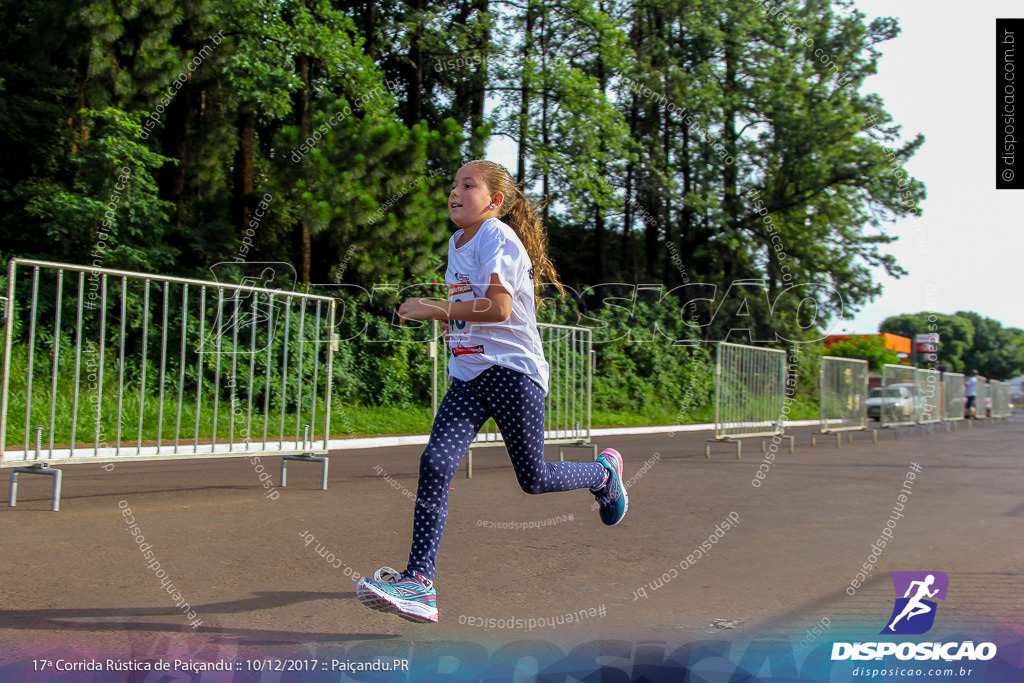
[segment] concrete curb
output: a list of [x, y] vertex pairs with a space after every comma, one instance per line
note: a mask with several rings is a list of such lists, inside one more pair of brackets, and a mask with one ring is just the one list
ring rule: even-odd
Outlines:
[[[331, 439], [328, 443], [329, 451], [406, 446], [427, 444], [429, 437], [428, 433], [409, 435], [353, 438], [347, 439]], [[591, 429], [591, 437], [598, 437], [620, 435], [637, 435], [700, 431], [714, 431], [715, 424], [704, 424], [647, 426], [637, 427], [615, 427]], [[820, 420], [799, 420], [785, 423], [787, 427], [800, 427], [811, 426], [819, 424]]]

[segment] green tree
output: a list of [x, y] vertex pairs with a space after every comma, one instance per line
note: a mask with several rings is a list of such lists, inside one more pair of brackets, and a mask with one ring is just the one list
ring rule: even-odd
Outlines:
[[[878, 65], [878, 44], [899, 36], [894, 20], [867, 21], [848, 0], [775, 3], [790, 15], [787, 24], [756, 0], [689, 2], [682, 0], [563, 0], [519, 3], [345, 0], [182, 0], [178, 3], [44, 0], [2, 6], [0, 27], [0, 208], [8, 219], [0, 229], [4, 253], [86, 262], [122, 162], [134, 169], [106, 263], [190, 275], [236, 253], [242, 236], [258, 229], [248, 259], [295, 262], [304, 282], [329, 281], [345, 267], [345, 279], [361, 284], [431, 279], [444, 252], [448, 223], [444, 207], [445, 177], [468, 155], [480, 154], [491, 130], [519, 144], [517, 174], [534, 194], [547, 195], [554, 257], [569, 284], [657, 282], [671, 289], [688, 281], [711, 283], [719, 294], [758, 291], [743, 301], [714, 302], [723, 312], [706, 331], [706, 338], [723, 338], [741, 312], [749, 314], [756, 338], [810, 339], [825, 322], [879, 295], [875, 267], [897, 276], [904, 272], [885, 250], [889, 222], [918, 213], [925, 188], [901, 169], [922, 142], [895, 127], [878, 97], [859, 90]], [[253, 208], [269, 193], [270, 209], [253, 229]], [[993, 332], [1001, 348], [1017, 348], [1015, 332]], [[1014, 367], [1013, 352], [1001, 360], [992, 348], [984, 361]], [[692, 287], [686, 297], [711, 296]], [[500, 105], [484, 114], [489, 96]], [[963, 339], [951, 327], [950, 344]]]
[[969, 321], [975, 328], [974, 342], [964, 353], [964, 369], [968, 371], [977, 369], [981, 375], [991, 379], [1008, 380], [1024, 373], [1024, 331], [1017, 328], [1004, 328], [1000, 322], [971, 311], [957, 311], [955, 315]]
[[[371, 289], [374, 284], [422, 283], [436, 278], [435, 270], [445, 252], [448, 233], [447, 205], [444, 200], [464, 140], [453, 120], [445, 131], [431, 130], [425, 121], [408, 130], [401, 122], [370, 116], [360, 119], [345, 116], [302, 162], [276, 176], [273, 186], [283, 193], [292, 193], [295, 206], [306, 216], [314, 234], [321, 235], [325, 253], [335, 256], [330, 260], [322, 258], [314, 265], [313, 282], [328, 282], [335, 278], [334, 266], [346, 260], [345, 280]], [[279, 141], [282, 147], [299, 144], [296, 128], [286, 126]], [[335, 112], [325, 111], [320, 120], [326, 120], [340, 110], [343, 102], [337, 101]]]
[[954, 373], [972, 369], [965, 364], [965, 355], [975, 342], [977, 329], [971, 320], [959, 314], [952, 315], [926, 312], [887, 317], [880, 325], [879, 331], [908, 337], [912, 339], [918, 334], [936, 333], [940, 334], [939, 355], [939, 362], [947, 364]]
[[[363, 49], [354, 21], [325, 0], [266, 4], [258, 0], [248, 3], [227, 2], [221, 14], [234, 38], [224, 66], [236, 119], [235, 134], [238, 140], [233, 162], [232, 221], [239, 233], [249, 226], [251, 214], [263, 193], [258, 184], [275, 189], [277, 226], [270, 226], [288, 247], [288, 253], [297, 255], [299, 278], [305, 285], [314, 280], [323, 282], [336, 259], [319, 247], [333, 239], [322, 216], [323, 208], [310, 203], [309, 185], [322, 177], [315, 161], [321, 147], [343, 131], [334, 128], [341, 119], [365, 120], [373, 114], [378, 121], [394, 109], [394, 102], [381, 74]], [[328, 169], [329, 182], [343, 185], [349, 180], [341, 170]]]
[[52, 0], [27, 4], [5, 4], [0, 39], [0, 64], [5, 77], [0, 101], [0, 207], [6, 218], [0, 231], [3, 254], [128, 268], [165, 269], [173, 266], [179, 253], [173, 231], [168, 229], [168, 205], [160, 199], [154, 176], [166, 160], [143, 144], [141, 123], [153, 98], [140, 93], [139, 85], [172, 80], [173, 58], [166, 42], [173, 27], [173, 11], [163, 3], [144, 1], [127, 7], [108, 2], [72, 5]]
[[[611, 219], [621, 200], [611, 179], [618, 176], [630, 156], [629, 130], [610, 96], [612, 78], [628, 65], [631, 54], [623, 27], [610, 13], [612, 3], [605, 0], [562, 0], [552, 3], [530, 1], [511, 17], [505, 30], [498, 37], [505, 58], [497, 62], [495, 87], [502, 95], [502, 105], [495, 114], [494, 130], [515, 140], [519, 149], [518, 178], [548, 200], [544, 210], [545, 220], [558, 230], [563, 222], [593, 226], [584, 232], [585, 244], [571, 238], [577, 258], [582, 247], [587, 264], [588, 283], [603, 281], [608, 271], [608, 240], [611, 230]], [[571, 283], [576, 271], [563, 273]]]
[[[747, 311], [757, 321], [756, 338], [810, 339], [828, 319], [843, 315], [881, 293], [872, 273], [877, 266], [896, 277], [905, 273], [883, 249], [896, 238], [885, 234], [886, 223], [918, 212], [925, 188], [901, 169], [923, 141], [918, 137], [905, 144], [877, 97], [857, 92], [866, 77], [876, 72], [879, 53], [874, 45], [899, 35], [893, 20], [869, 22], [847, 2], [781, 3], [791, 15], [792, 28], [752, 0], [736, 3], [667, 1], [627, 6], [629, 38], [636, 56], [616, 81], [617, 100], [640, 158], [608, 173], [608, 183], [621, 189], [624, 201], [619, 229], [623, 243], [610, 268], [622, 281], [708, 282], [724, 293], [736, 281], [765, 281], [768, 292]], [[736, 322], [723, 316], [708, 328], [708, 337], [721, 339]], [[577, 253], [598, 230], [588, 224], [582, 237], [557, 246]], [[583, 272], [600, 272], [599, 262], [584, 250]], [[795, 285], [806, 285], [805, 296], [778, 296]], [[839, 88], [839, 63], [850, 88]], [[739, 300], [723, 307], [738, 311]]]
[[1024, 372], [1024, 331], [1017, 328], [1004, 328], [1000, 322], [973, 312], [958, 311], [952, 315], [924, 312], [894, 316], [885, 319], [880, 326], [880, 331], [912, 337], [917, 334], [936, 332], [940, 334], [939, 362], [950, 364], [950, 370], [967, 373], [976, 369], [985, 377], [1004, 380], [1013, 378]]
[[[723, 143], [737, 161], [723, 169], [722, 219], [728, 233], [749, 247], [745, 259], [735, 259], [747, 270], [729, 269], [723, 275], [749, 277], [751, 270], [768, 278], [770, 301], [792, 284], [820, 284], [806, 293], [814, 299], [821, 319], [847, 314], [846, 308], [865, 302], [882, 291], [873, 281], [872, 269], [879, 266], [895, 277], [905, 274], [892, 256], [881, 254], [879, 247], [896, 239], [884, 234], [884, 222], [920, 212], [918, 202], [925, 196], [922, 182], [907, 178], [902, 189], [894, 175], [923, 142], [922, 136], [900, 146], [897, 127], [871, 126], [871, 120], [885, 121], [888, 117], [877, 98], [845, 90], [837, 92], [834, 68], [817, 56], [819, 50], [845, 69], [855, 86], [876, 71], [879, 54], [873, 45], [898, 36], [898, 29], [890, 20], [867, 24], [849, 2], [811, 2], [804, 5], [782, 3], [792, 15], [796, 31], [763, 11], [759, 2], [743, 9], [760, 18], [747, 29], [757, 47], [735, 57], [737, 74], [724, 98], [730, 103], [722, 132]], [[772, 310], [771, 323], [797, 335], [799, 328], [799, 297], [786, 297], [787, 308]]]
[[881, 372], [884, 364], [898, 364], [900, 359], [896, 352], [886, 347], [884, 338], [877, 336], [853, 336], [841, 341], [831, 343], [825, 351], [825, 355], [847, 358], [864, 360], [868, 362], [869, 372]]

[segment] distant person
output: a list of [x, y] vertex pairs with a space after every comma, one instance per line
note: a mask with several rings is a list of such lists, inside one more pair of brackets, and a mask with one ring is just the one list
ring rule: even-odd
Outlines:
[[977, 387], [979, 371], [975, 368], [965, 382], [966, 412], [969, 418], [974, 418], [976, 414], [976, 405]]

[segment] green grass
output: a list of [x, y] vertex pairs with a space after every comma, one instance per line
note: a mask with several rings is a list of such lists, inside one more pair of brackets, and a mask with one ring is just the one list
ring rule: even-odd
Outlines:
[[806, 399], [798, 397], [791, 405], [788, 417], [790, 421], [815, 419], [819, 419], [819, 407], [817, 403], [810, 402]]
[[[430, 433], [432, 421], [429, 405], [370, 406], [346, 402], [336, 397], [332, 399], [331, 437]], [[690, 405], [685, 413], [672, 406], [650, 406], [641, 412], [595, 406], [592, 413], [592, 427], [638, 426], [710, 423], [714, 420], [714, 404]], [[151, 372], [142, 417], [141, 439], [143, 443], [154, 444], [159, 430], [162, 444], [173, 442], [178, 410], [176, 379], [171, 377], [165, 385], [162, 422], [155, 393], [156, 376]], [[8, 449], [21, 449], [25, 444], [26, 356], [22, 347], [16, 347], [11, 360], [11, 385], [6, 444]], [[50, 420], [50, 370], [47, 356], [39, 355], [34, 368], [32, 408], [28, 421], [30, 443], [34, 437], [31, 427], [44, 426], [43, 443], [47, 446], [51, 437], [45, 430]], [[71, 434], [73, 387], [62, 370], [54, 408], [55, 444], [67, 445]], [[104, 433], [99, 440], [113, 445], [116, 439], [117, 379], [108, 364], [104, 377], [100, 425]], [[126, 445], [139, 440], [139, 394], [137, 381], [128, 380], [122, 398], [121, 442]], [[230, 427], [234, 426], [235, 441], [242, 441], [241, 430], [246, 427], [247, 399], [241, 393], [238, 397], [243, 414], [232, 417], [230, 401], [222, 399], [217, 405], [217, 441], [228, 440]], [[84, 381], [80, 384], [75, 439], [80, 446], [92, 445], [96, 428], [95, 415], [91, 408], [89, 390]], [[191, 443], [197, 419], [195, 393], [193, 389], [184, 391], [181, 403], [181, 441]], [[198, 412], [200, 443], [208, 442], [213, 429], [213, 403], [210, 389], [212, 382], [207, 378]], [[286, 408], [284, 418], [284, 438], [294, 438], [303, 422], [311, 422], [307, 402], [302, 418], [296, 417], [294, 407]], [[817, 418], [817, 405], [799, 399], [790, 405], [789, 420]], [[280, 406], [272, 401], [267, 422], [269, 441], [279, 436], [281, 417]], [[257, 401], [253, 408], [250, 438], [255, 442], [261, 440], [264, 422], [260, 414], [263, 405]], [[322, 415], [323, 401], [318, 401], [317, 414]], [[220, 396], [227, 397], [222, 379]], [[316, 421], [322, 428], [322, 417]], [[314, 427], [313, 436], [320, 430]]]
[[641, 426], [687, 424], [699, 423], [705, 421], [700, 419], [700, 415], [686, 414], [680, 422], [678, 413], [667, 408], [660, 407], [641, 413], [617, 410], [613, 411], [596, 408], [592, 411], [592, 427], [597, 428], [624, 426]]
[[[428, 407], [372, 407], [357, 405], [351, 405], [344, 408], [332, 410], [332, 435], [337, 436], [366, 436], [373, 435], [429, 433], [432, 425], [432, 417]], [[675, 425], [675, 413], [665, 408], [641, 414], [632, 412], [593, 410], [592, 423], [593, 428], [625, 426]], [[705, 420], [689, 419], [685, 423], [705, 422]], [[493, 428], [493, 423], [486, 425]]]
[[[365, 406], [335, 401], [332, 406], [331, 437], [344, 437], [430, 433], [432, 418], [429, 406]], [[647, 426], [710, 423], [714, 420], [713, 406], [705, 406], [683, 416], [662, 406], [643, 413], [595, 408], [592, 414], [592, 428]], [[7, 448], [17, 449], [24, 446], [24, 398], [13, 400], [7, 438]], [[137, 439], [138, 396], [129, 396], [124, 400], [124, 413], [127, 417], [122, 428], [122, 441], [133, 442]], [[80, 404], [76, 439], [80, 444], [91, 443], [95, 431], [87, 397], [83, 395]], [[57, 443], [66, 443], [71, 414], [68, 397], [64, 396], [58, 403], [56, 417]], [[182, 439], [190, 443], [195, 421], [194, 401], [184, 400], [182, 410]], [[155, 400], [144, 410], [143, 439], [150, 442], [156, 438], [157, 418]], [[162, 436], [164, 443], [173, 438], [175, 423], [174, 397], [166, 397]], [[818, 406], [799, 402], [792, 404], [789, 420], [816, 419]], [[208, 399], [200, 410], [200, 439], [208, 438], [213, 421], [212, 405]], [[31, 425], [45, 426], [48, 422], [48, 404], [41, 396], [36, 396]], [[113, 444], [116, 427], [113, 423], [112, 414], [117, 398], [108, 396], [105, 413], [110, 417], [103, 421], [106, 442]], [[218, 409], [218, 440], [227, 440], [229, 425], [229, 404], [222, 401]], [[258, 441], [262, 433], [263, 420], [253, 411], [252, 438]], [[285, 435], [294, 435], [296, 422], [293, 414], [285, 414]], [[272, 412], [269, 431], [271, 438], [279, 431], [280, 413]], [[235, 423], [236, 439], [244, 424]], [[44, 434], [44, 446], [48, 439]]]
[[[336, 402], [332, 407], [331, 438], [384, 435], [419, 434], [430, 433], [432, 418], [429, 407], [411, 406], [406, 407], [350, 405], [338, 406]], [[673, 411], [663, 408], [641, 413], [595, 409], [592, 414], [592, 428], [649, 426], [708, 423], [713, 422], [713, 407], [708, 406], [696, 413], [684, 415], [681, 422]], [[125, 406], [128, 419], [122, 433], [123, 440], [134, 442], [136, 438], [137, 400], [126, 400]], [[18, 449], [24, 446], [23, 424], [24, 404], [22, 400], [12, 421], [18, 425], [18, 434], [8, 433], [7, 448]], [[76, 438], [79, 443], [91, 442], [93, 431], [91, 417], [80, 409], [79, 422]], [[190, 442], [194, 423], [194, 405], [187, 402], [183, 409], [183, 442]], [[817, 407], [798, 403], [790, 411], [790, 420], [813, 419], [817, 418]], [[144, 440], [155, 439], [157, 419], [147, 409], [143, 427]], [[222, 402], [218, 419], [218, 438], [223, 441], [228, 436], [227, 404]], [[163, 438], [165, 444], [173, 437], [174, 421], [170, 406], [165, 406]], [[207, 405], [200, 412], [202, 435], [208, 437], [208, 429], [212, 424], [212, 406]], [[253, 440], [258, 440], [262, 432], [262, 422], [255, 414], [252, 428]], [[295, 419], [287, 414], [285, 434], [294, 434]], [[61, 422], [61, 411], [57, 416], [58, 434], [67, 433], [66, 422]], [[271, 437], [277, 432], [280, 418], [276, 415], [271, 418]], [[114, 440], [113, 429], [107, 425], [105, 440], [112, 444]], [[65, 443], [66, 439], [57, 438], [58, 443]], [[236, 438], [240, 430], [236, 426]], [[44, 435], [44, 447], [48, 439]]]
[[[332, 410], [331, 432], [333, 436], [361, 436], [429, 433], [432, 425], [432, 418], [429, 408], [415, 406], [403, 407], [348, 405], [340, 409], [336, 404]], [[699, 410], [683, 415], [681, 421], [677, 412], [665, 407], [655, 408], [643, 413], [607, 410], [595, 408], [592, 413], [592, 428], [601, 428], [627, 426], [665, 426], [677, 424], [706, 424], [714, 422], [714, 406], [702, 406]], [[798, 401], [791, 404], [789, 420], [817, 419], [818, 415], [817, 405]], [[493, 422], [486, 425], [493, 428]]]
[[339, 407], [332, 405], [331, 430], [333, 436], [356, 436], [398, 434], [411, 434], [430, 433], [432, 420], [429, 407], [412, 406], [407, 407], [347, 405]]
[[[592, 415], [593, 428], [623, 426], [656, 426], [682, 424], [714, 424], [714, 404], [695, 406], [689, 411], [681, 415], [665, 407], [653, 408], [644, 414], [625, 411], [613, 411], [594, 408]], [[799, 398], [790, 404], [788, 420], [792, 421], [818, 418], [818, 405]]]
[[[429, 433], [432, 423], [429, 407], [372, 407], [353, 405], [332, 410], [332, 435], [337, 436], [403, 434]], [[709, 404], [682, 416], [681, 421], [677, 412], [665, 407], [655, 408], [643, 413], [607, 410], [595, 408], [592, 413], [592, 428], [648, 426], [665, 426], [677, 424], [706, 424], [714, 422], [714, 406]], [[790, 405], [789, 420], [818, 419], [818, 406], [798, 400]]]

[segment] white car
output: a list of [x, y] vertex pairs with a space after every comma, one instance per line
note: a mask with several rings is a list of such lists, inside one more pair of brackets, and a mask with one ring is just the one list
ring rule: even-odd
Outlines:
[[880, 420], [884, 411], [885, 422], [897, 422], [912, 421], [915, 413], [915, 399], [910, 390], [905, 386], [894, 385], [887, 387], [878, 387], [870, 390], [866, 403], [868, 418]]

